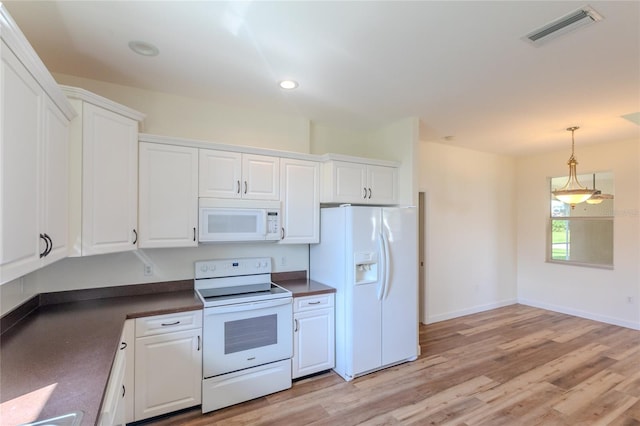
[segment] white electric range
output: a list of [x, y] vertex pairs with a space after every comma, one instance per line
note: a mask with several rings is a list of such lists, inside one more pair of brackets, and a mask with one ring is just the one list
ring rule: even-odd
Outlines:
[[255, 398], [291, 387], [291, 360], [293, 349], [293, 332], [292, 293], [271, 282], [271, 258], [239, 258], [195, 262], [195, 289], [204, 304], [203, 329], [203, 364], [202, 413], [207, 412]]

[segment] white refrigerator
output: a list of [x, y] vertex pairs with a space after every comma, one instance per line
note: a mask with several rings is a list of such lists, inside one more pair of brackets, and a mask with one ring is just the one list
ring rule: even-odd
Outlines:
[[335, 371], [347, 381], [364, 374], [399, 363], [416, 359], [419, 351], [418, 330], [418, 301], [416, 207], [388, 207], [343, 206], [321, 208], [320, 244], [310, 246], [310, 279], [336, 288], [336, 362]]

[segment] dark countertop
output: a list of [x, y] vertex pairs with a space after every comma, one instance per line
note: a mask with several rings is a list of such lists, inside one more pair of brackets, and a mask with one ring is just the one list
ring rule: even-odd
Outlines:
[[0, 338], [1, 355], [0, 362], [0, 424], [7, 426], [49, 418], [80, 410], [84, 412], [82, 424], [91, 425], [96, 423], [125, 320], [133, 318], [202, 309], [202, 304], [196, 293], [192, 289], [149, 294], [141, 294], [40, 305], [23, 319], [6, 330]]
[[276, 273], [272, 274], [272, 281], [277, 284], [293, 293], [293, 297], [300, 297], [330, 293], [335, 293], [337, 289], [306, 278], [306, 271], [299, 271], [297, 272]]

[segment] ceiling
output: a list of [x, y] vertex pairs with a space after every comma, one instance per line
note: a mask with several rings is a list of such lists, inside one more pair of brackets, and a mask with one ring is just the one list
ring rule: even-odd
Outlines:
[[[620, 116], [640, 112], [640, 1], [598, 1], [589, 3], [604, 19], [536, 47], [523, 40], [524, 35], [587, 4], [574, 1], [420, 1], [341, 2], [317, 1], [279, 2], [137, 1], [7, 1], [3, 2], [50, 71], [202, 99], [230, 105], [300, 115], [322, 125], [363, 132], [411, 115], [420, 118], [420, 140], [441, 142], [484, 151], [517, 155], [570, 147], [569, 126], [577, 125], [576, 146], [640, 137], [640, 126]], [[127, 46], [132, 39], [153, 43], [161, 52], [156, 58], [136, 55]], [[299, 88], [285, 93], [276, 83], [287, 77], [299, 81]]]

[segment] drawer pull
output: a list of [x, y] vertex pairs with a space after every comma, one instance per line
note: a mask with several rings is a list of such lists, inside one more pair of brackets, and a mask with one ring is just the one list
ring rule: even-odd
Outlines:
[[125, 342], [121, 342], [121, 345], [120, 350], [123, 350], [127, 348], [127, 343]]
[[176, 321], [172, 323], [162, 323], [161, 326], [171, 326], [180, 324], [180, 321]]
[[250, 361], [255, 360], [255, 357], [254, 357], [247, 358], [247, 361]]
[[321, 303], [321, 301], [315, 301], [313, 302], [309, 302], [306, 304], [311, 305], [316, 305]]

